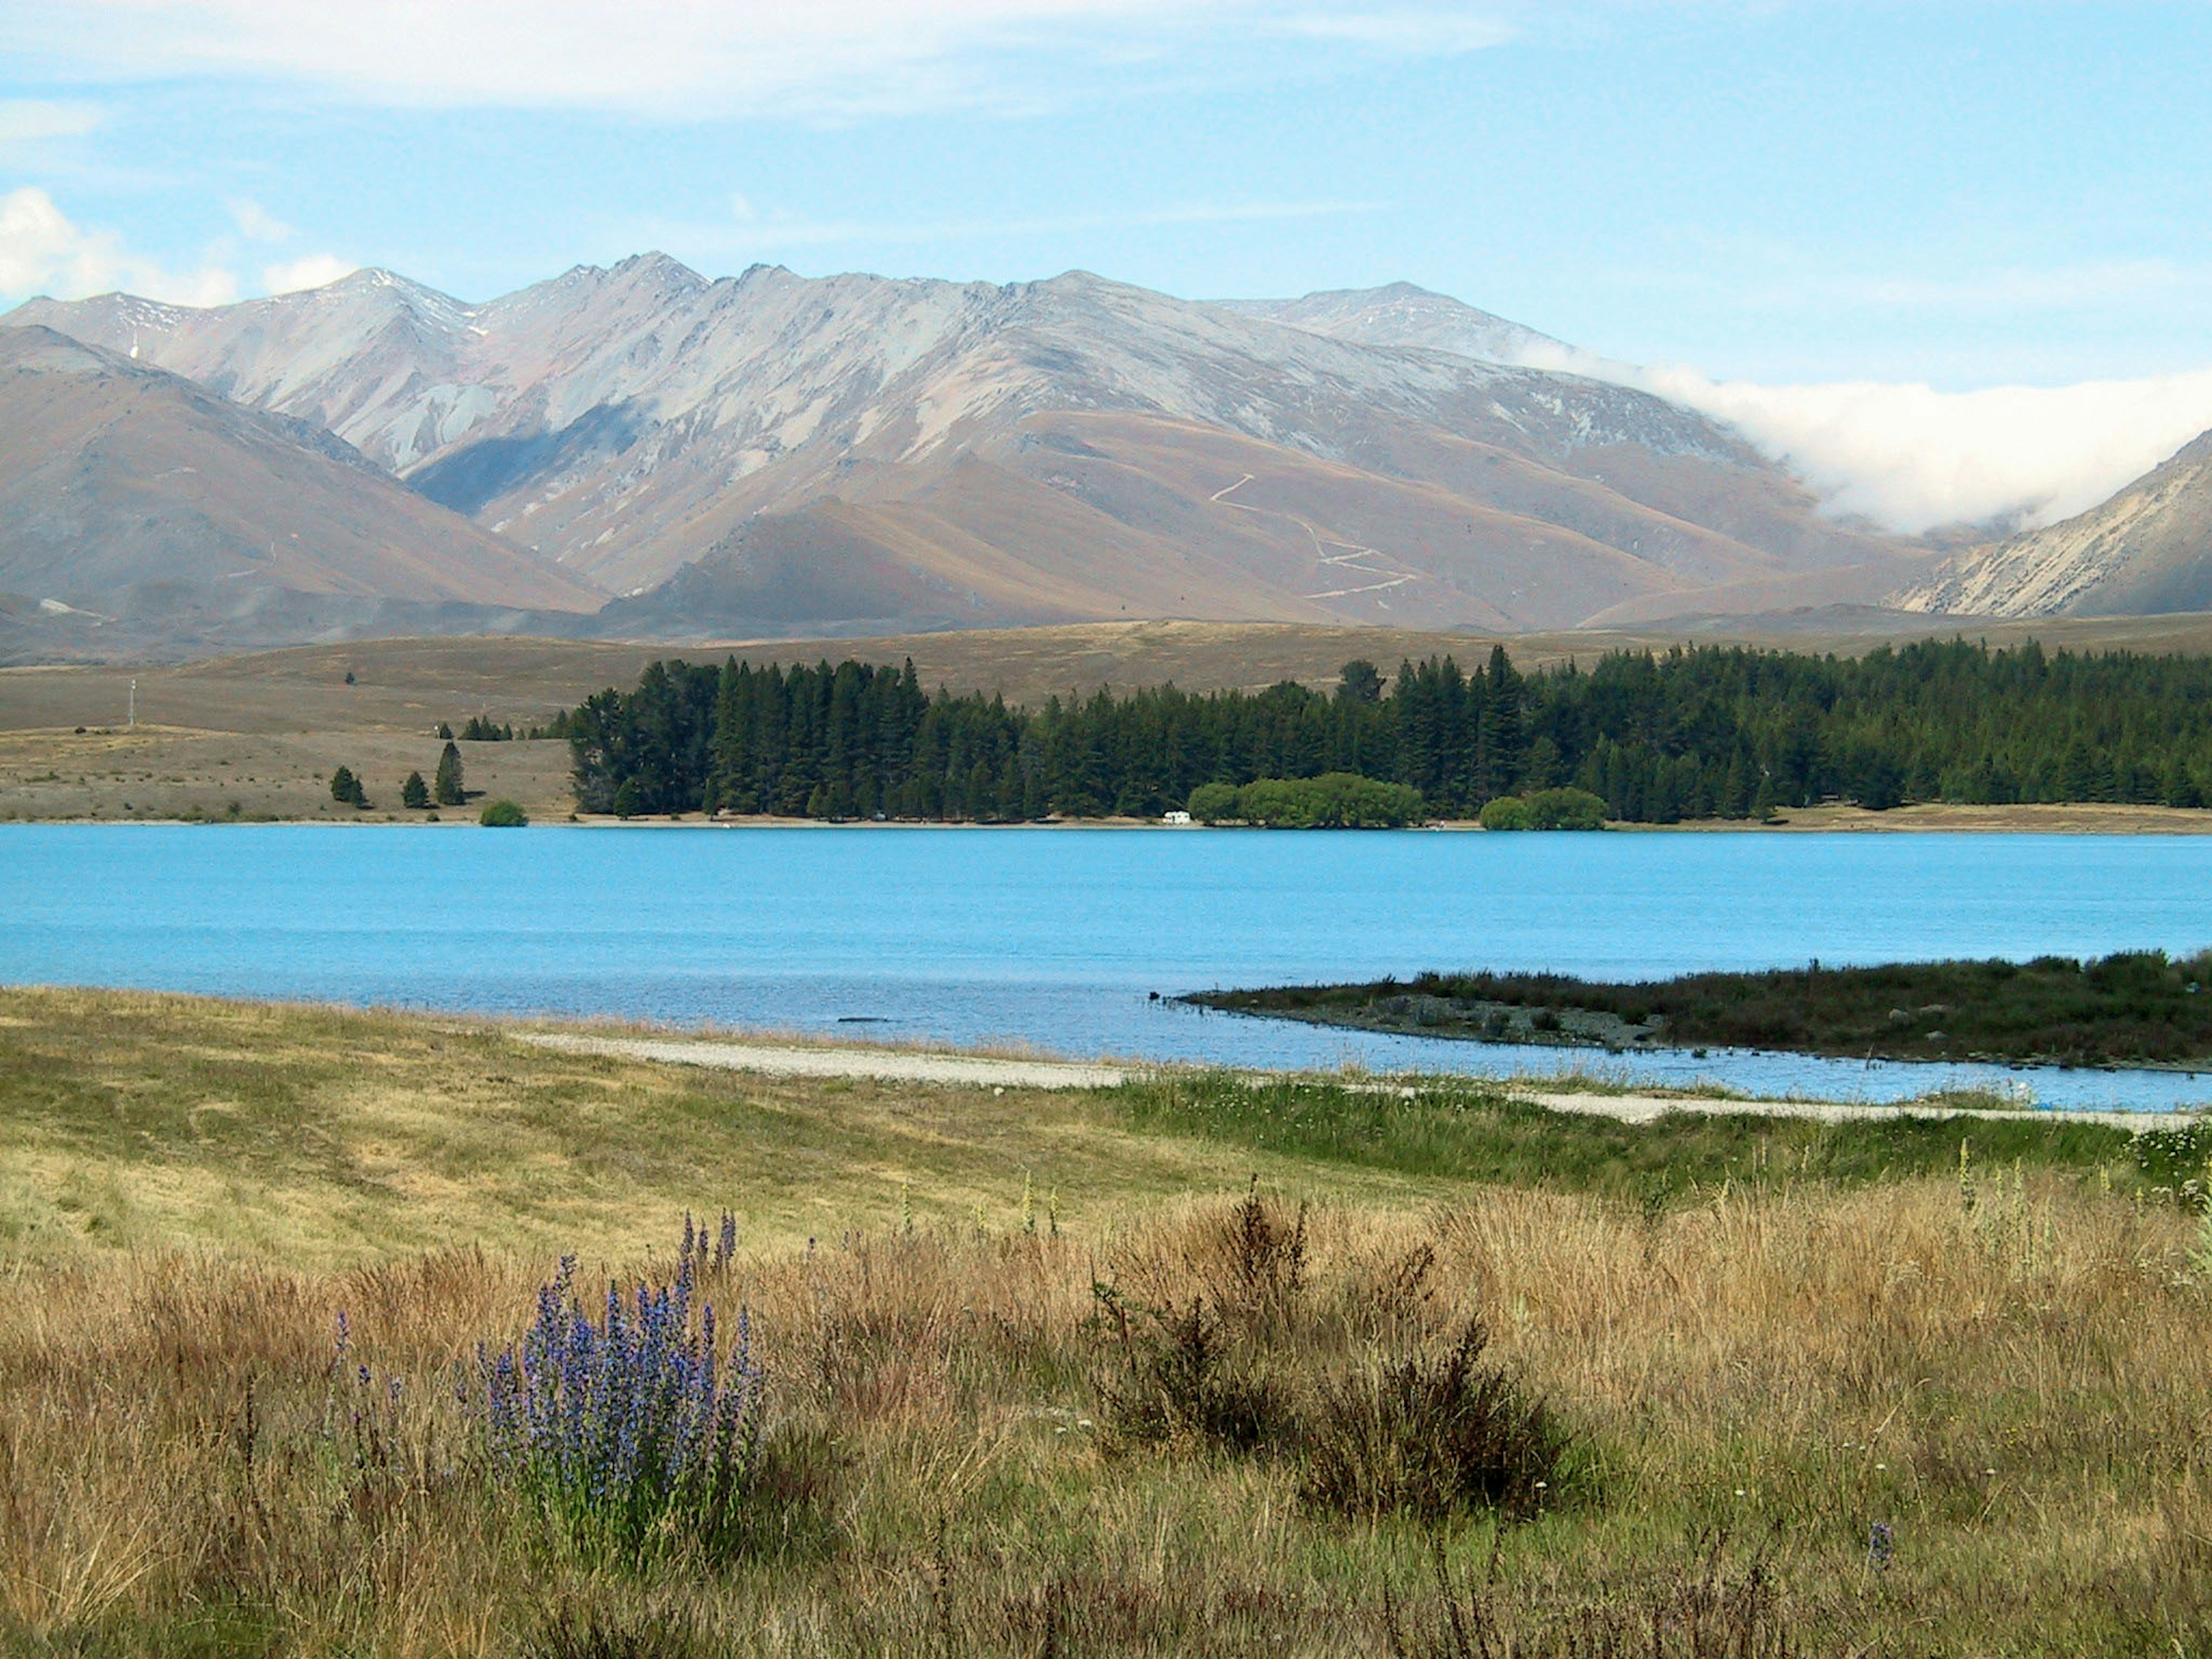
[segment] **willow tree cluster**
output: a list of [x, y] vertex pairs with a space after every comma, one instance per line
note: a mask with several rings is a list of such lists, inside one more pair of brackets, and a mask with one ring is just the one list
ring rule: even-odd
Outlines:
[[549, 733], [571, 740], [580, 808], [633, 815], [720, 811], [825, 817], [1012, 821], [1060, 817], [1152, 816], [1187, 805], [1200, 786], [1348, 774], [1418, 790], [1431, 814], [1471, 817], [1490, 800], [1565, 787], [1589, 791], [1620, 821], [1747, 817], [1834, 799], [1884, 810], [1909, 801], [2204, 803], [2212, 784], [2212, 661], [2124, 653], [2081, 655], [1952, 642], [1883, 648], [1856, 659], [1718, 646], [1608, 654], [1587, 669], [1571, 663], [1522, 675], [1501, 646], [1473, 671], [1448, 658], [1401, 664], [1393, 678], [1356, 660], [1329, 693], [1285, 682], [1262, 691], [1191, 694], [1170, 686], [1049, 699], [1036, 708], [1011, 708], [1000, 697], [925, 691], [914, 671], [846, 662], [791, 668], [655, 663], [632, 691], [605, 690], [560, 718]]

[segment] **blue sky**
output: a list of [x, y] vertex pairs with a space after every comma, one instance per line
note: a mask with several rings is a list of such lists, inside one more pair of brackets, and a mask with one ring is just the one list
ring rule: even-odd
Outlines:
[[[1325, 0], [1305, 5], [1135, 0], [819, 0], [806, 8], [746, 0], [398, 0], [370, 9], [335, 0], [0, 0], [0, 300], [120, 285], [204, 301], [381, 264], [471, 299], [655, 246], [713, 275], [768, 259], [799, 269], [1016, 280], [1079, 266], [1188, 296], [1284, 294], [1411, 278], [1626, 363], [1686, 366], [1718, 386], [1922, 385], [1938, 394], [2127, 380], [2156, 405], [2128, 461], [2212, 409], [2212, 3], [1654, 0], [1476, 6]], [[2060, 407], [2014, 398], [2008, 418], [2034, 426]]]

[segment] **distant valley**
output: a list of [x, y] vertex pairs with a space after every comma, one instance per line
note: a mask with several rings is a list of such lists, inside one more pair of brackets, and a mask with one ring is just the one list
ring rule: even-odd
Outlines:
[[[1188, 302], [1082, 273], [1007, 287], [752, 270], [716, 282], [651, 254], [471, 306], [380, 270], [303, 293], [198, 311], [120, 296], [25, 304], [0, 325], [0, 659], [170, 654], [400, 633], [514, 632], [673, 640], [921, 631], [1163, 617], [1514, 633], [1852, 606], [2005, 615], [2209, 605], [2206, 466], [2160, 486], [2158, 511], [2127, 511], [2085, 556], [2054, 531], [1961, 555], [1828, 517], [1799, 479], [1713, 420], [1644, 392], [1519, 362], [1557, 344], [1504, 319], [1407, 285], [1287, 301]], [[2069, 558], [2095, 581], [2051, 576]]]

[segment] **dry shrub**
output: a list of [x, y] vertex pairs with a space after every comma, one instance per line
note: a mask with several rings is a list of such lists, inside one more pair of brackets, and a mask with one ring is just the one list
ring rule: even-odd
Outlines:
[[1316, 1507], [1365, 1519], [1401, 1513], [1435, 1522], [1455, 1511], [1488, 1508], [1522, 1514], [1540, 1504], [1558, 1475], [1569, 1437], [1545, 1402], [1530, 1398], [1504, 1368], [1480, 1364], [1489, 1332], [1475, 1321], [1439, 1353], [1410, 1353], [1322, 1378], [1301, 1436], [1300, 1496]]
[[1119, 1364], [1101, 1376], [1098, 1385], [1103, 1411], [1116, 1437], [1135, 1445], [1192, 1443], [1242, 1455], [1295, 1444], [1297, 1429], [1288, 1395], [1266, 1371], [1264, 1358], [1233, 1340], [1226, 1327], [1200, 1297], [1183, 1307], [1141, 1311], [1142, 1334], [1130, 1330], [1127, 1315], [1104, 1286], [1101, 1298], [1123, 1337]]
[[[1162, 1302], [1131, 1306], [1114, 1285], [1097, 1287], [1109, 1354], [1097, 1384], [1103, 1413], [1119, 1441], [1133, 1445], [1196, 1444], [1234, 1455], [1277, 1454], [1297, 1467], [1299, 1497], [1316, 1509], [1370, 1520], [1402, 1514], [1434, 1521], [1453, 1512], [1489, 1507], [1525, 1513], [1555, 1482], [1569, 1437], [1553, 1413], [1501, 1367], [1480, 1363], [1489, 1331], [1479, 1318], [1467, 1319], [1455, 1339], [1439, 1343], [1431, 1326], [1435, 1248], [1425, 1241], [1377, 1262], [1348, 1252], [1334, 1304], [1313, 1308], [1308, 1209], [1286, 1216], [1255, 1188], [1224, 1215], [1200, 1216], [1180, 1253], [1155, 1249], [1139, 1263]], [[1192, 1290], [1179, 1302], [1172, 1273], [1178, 1261]]]

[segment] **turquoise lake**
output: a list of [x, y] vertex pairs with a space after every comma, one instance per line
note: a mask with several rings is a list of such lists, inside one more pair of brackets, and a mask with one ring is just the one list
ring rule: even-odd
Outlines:
[[1305, 833], [1093, 829], [545, 827], [502, 834], [457, 826], [0, 826], [0, 981], [130, 987], [502, 1014], [608, 1015], [667, 1024], [1259, 1066], [1547, 1073], [1576, 1064], [1608, 1076], [1879, 1101], [1966, 1082], [2006, 1082], [2046, 1106], [2169, 1109], [2212, 1101], [2212, 1075], [1886, 1065], [1737, 1053], [1607, 1056], [1342, 1032], [1194, 1011], [1164, 1000], [1190, 990], [1486, 967], [1629, 978], [1700, 969], [1973, 956], [2094, 955], [2142, 947], [2188, 952], [2212, 944], [2212, 837], [1953, 835]]

